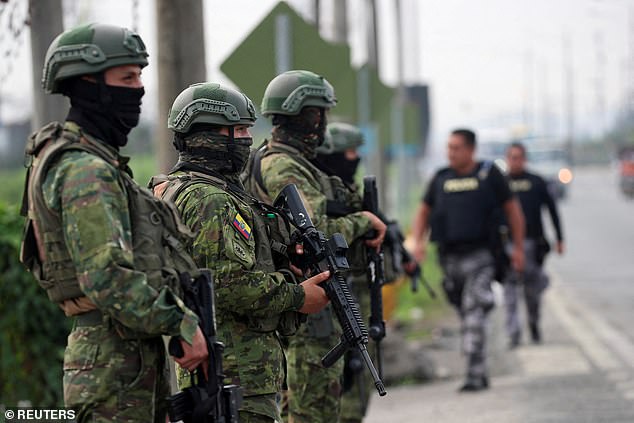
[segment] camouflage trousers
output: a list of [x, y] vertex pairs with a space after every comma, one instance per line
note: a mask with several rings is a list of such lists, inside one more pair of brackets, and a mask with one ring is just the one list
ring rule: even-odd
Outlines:
[[463, 352], [467, 358], [467, 378], [478, 378], [487, 375], [486, 356], [486, 335], [487, 315], [494, 305], [494, 298], [491, 286], [495, 273], [493, 257], [488, 249], [482, 248], [471, 252], [459, 254], [450, 253], [442, 255], [441, 262], [444, 273], [443, 287], [459, 315], [461, 320], [462, 342]]
[[277, 394], [268, 394], [266, 395], [261, 395], [245, 397], [239, 410], [239, 419], [240, 423], [282, 423], [282, 419], [277, 401]]
[[287, 349], [288, 365], [287, 376], [288, 390], [285, 394], [284, 402], [288, 411], [288, 416], [285, 416], [287, 423], [337, 423], [339, 419], [341, 396], [341, 379], [343, 371], [343, 359], [338, 360], [331, 368], [324, 368], [321, 363], [321, 358], [335, 345], [339, 342], [340, 330], [335, 328], [335, 322], [329, 317], [331, 321], [327, 322], [332, 329], [329, 334], [322, 336], [316, 336], [312, 333], [310, 324], [304, 324], [299, 333], [294, 336], [288, 338], [289, 345]]
[[[521, 324], [518, 309], [519, 298], [523, 289], [528, 321], [529, 325], [538, 325], [540, 317], [541, 296], [549, 284], [549, 278], [544, 272], [542, 267], [536, 260], [536, 251], [537, 245], [535, 240], [528, 239], [524, 241], [525, 261], [525, 268], [523, 273], [519, 274], [513, 271], [509, 273], [505, 281], [504, 290], [506, 310], [506, 327], [510, 337], [519, 337], [521, 330]], [[508, 245], [507, 250], [512, 248]]]
[[79, 319], [69, 336], [64, 356], [64, 373], [63, 382], [65, 406], [77, 411], [79, 422], [166, 422], [166, 399], [169, 394], [169, 374], [163, 340], [159, 337], [140, 340], [123, 340], [111, 326], [110, 322], [107, 318], [101, 323], [82, 325]]
[[[362, 359], [358, 356], [356, 365], [360, 365], [360, 371], [354, 375], [349, 366], [344, 371], [344, 391], [341, 400], [341, 423], [354, 423], [361, 422], [365, 416], [369, 402], [370, 396], [375, 390], [374, 383], [364, 363], [358, 361]], [[363, 321], [367, 325], [371, 311], [370, 298], [367, 279], [365, 274], [351, 276], [352, 286], [352, 291], [359, 305]], [[375, 343], [370, 339], [368, 346], [369, 353], [374, 362], [375, 366], [378, 366], [375, 356]], [[352, 381], [345, 380], [351, 377]], [[350, 350], [347, 355], [351, 353]]]
[[[254, 395], [243, 397], [242, 402], [239, 408], [239, 421], [242, 423], [281, 423], [282, 419], [280, 411], [280, 407], [277, 400], [277, 393], [270, 393], [272, 394]], [[175, 366], [178, 389], [182, 390], [192, 385], [190, 372], [176, 364]], [[229, 383], [226, 379], [224, 383]]]

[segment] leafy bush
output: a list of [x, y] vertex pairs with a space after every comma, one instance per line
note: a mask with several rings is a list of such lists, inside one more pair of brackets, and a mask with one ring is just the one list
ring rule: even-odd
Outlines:
[[0, 204], [0, 402], [7, 406], [15, 406], [20, 401], [29, 400], [33, 406], [48, 407], [63, 405], [62, 388], [62, 362], [66, 337], [70, 330], [70, 319], [66, 318], [58, 306], [49, 301], [45, 293], [19, 261], [19, 251], [23, 225], [23, 219], [19, 214], [16, 207], [10, 207]]

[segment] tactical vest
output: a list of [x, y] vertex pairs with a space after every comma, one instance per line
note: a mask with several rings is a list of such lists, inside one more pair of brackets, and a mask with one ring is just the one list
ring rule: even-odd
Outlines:
[[[267, 141], [251, 154], [247, 163], [245, 172], [241, 175], [241, 179], [247, 190], [253, 194], [259, 199], [269, 204], [273, 202], [264, 184], [261, 168], [261, 162], [264, 157], [276, 154], [285, 154], [292, 158], [301, 166], [309, 170], [319, 183], [320, 189], [327, 199], [327, 210], [336, 207], [346, 204], [348, 191], [341, 179], [336, 176], [329, 176], [317, 167], [293, 147], [279, 143], [271, 144]], [[334, 324], [334, 318], [329, 305], [321, 311], [307, 316], [307, 331], [309, 336], [320, 339], [326, 339], [336, 335], [339, 330]]]
[[[59, 303], [67, 315], [81, 314], [97, 307], [81, 292], [69, 250], [65, 243], [61, 214], [57, 211], [49, 209], [43, 196], [42, 185], [50, 168], [66, 151], [83, 151], [103, 159], [117, 170], [118, 181], [127, 196], [131, 226], [135, 270], [145, 273], [149, 285], [159, 290], [167, 285], [180, 297], [181, 291], [178, 275], [186, 273], [195, 278], [201, 273], [183, 246], [192, 234], [179, 220], [177, 214], [170, 205], [156, 198], [147, 190], [135, 183], [118, 156], [104, 145], [82, 133], [76, 124], [68, 122], [63, 126], [57, 122], [52, 122], [30, 137], [26, 149], [26, 154], [30, 162], [28, 169], [22, 211], [27, 217], [20, 258], [47, 293], [52, 302]], [[138, 337], [142, 335], [132, 333], [125, 327], [116, 328], [123, 337]]]
[[[226, 193], [239, 203], [252, 210], [256, 261], [252, 270], [257, 270], [268, 273], [279, 272], [283, 274], [287, 282], [296, 283], [295, 277], [289, 269], [289, 262], [287, 254], [287, 247], [290, 243], [290, 225], [273, 207], [266, 205], [244, 193], [236, 193], [224, 180], [205, 173], [187, 170], [183, 174], [169, 175], [159, 175], [152, 178], [149, 185], [155, 195], [172, 204], [178, 204], [180, 195], [189, 187], [198, 184], [211, 185]], [[262, 318], [252, 319], [247, 316], [247, 326], [252, 330], [265, 333], [277, 330], [283, 335], [293, 335], [300, 325], [300, 314], [295, 312], [285, 312], [280, 315], [271, 316], [267, 319]]]
[[487, 246], [489, 241], [491, 215], [496, 206], [496, 197], [492, 186], [488, 179], [491, 164], [489, 162], [479, 163], [474, 172], [468, 175], [457, 175], [449, 168], [439, 171], [434, 187], [434, 202], [430, 221], [432, 241], [438, 242], [441, 247], [470, 246]]
[[241, 176], [241, 180], [247, 191], [251, 193], [261, 200], [268, 204], [272, 204], [274, 199], [270, 198], [268, 191], [264, 185], [261, 167], [261, 162], [264, 157], [275, 154], [285, 154], [291, 157], [303, 167], [309, 169], [310, 171], [318, 181], [321, 189], [328, 201], [333, 201], [337, 200], [337, 195], [342, 195], [337, 190], [337, 179], [341, 185], [342, 183], [341, 179], [335, 176], [329, 176], [319, 169], [299, 152], [298, 150], [290, 146], [278, 143], [272, 145], [266, 140], [262, 146], [261, 146], [251, 154], [245, 168], [245, 172]]

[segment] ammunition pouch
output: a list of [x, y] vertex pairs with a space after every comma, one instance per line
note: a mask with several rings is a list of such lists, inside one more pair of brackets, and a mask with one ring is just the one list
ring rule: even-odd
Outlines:
[[306, 322], [308, 336], [318, 339], [326, 339], [336, 335], [336, 330], [334, 325], [332, 311], [330, 305], [328, 306], [318, 313], [309, 315]]

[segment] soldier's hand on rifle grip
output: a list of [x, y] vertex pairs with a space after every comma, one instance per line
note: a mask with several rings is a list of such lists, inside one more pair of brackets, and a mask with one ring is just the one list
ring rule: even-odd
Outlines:
[[385, 237], [387, 226], [382, 220], [372, 213], [367, 211], [362, 211], [363, 215], [367, 217], [370, 221], [372, 227], [375, 232], [376, 236], [372, 239], [366, 241], [366, 245], [376, 249], [378, 252], [383, 241]]
[[328, 270], [310, 278], [300, 284], [303, 288], [305, 293], [304, 305], [299, 310], [299, 312], [307, 314], [317, 313], [323, 309], [328, 304], [329, 300], [324, 289], [318, 285], [325, 281], [330, 277], [330, 273]]
[[[180, 341], [184, 353], [182, 357], [178, 358], [174, 359], [181, 367], [191, 371], [195, 370], [201, 363], [206, 364], [209, 354], [205, 337], [198, 326], [192, 341], [192, 345], [181, 339]], [[202, 365], [206, 373], [206, 365]]]

